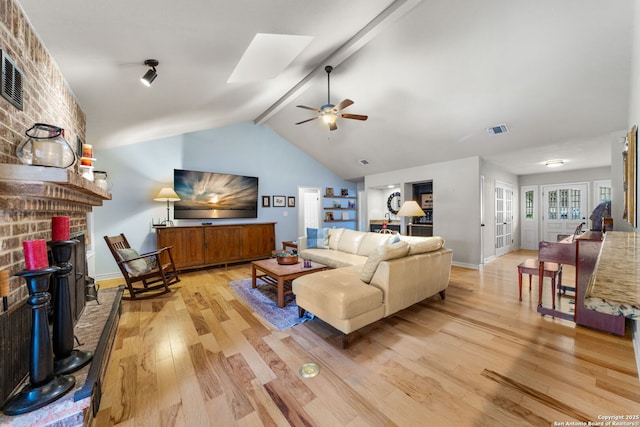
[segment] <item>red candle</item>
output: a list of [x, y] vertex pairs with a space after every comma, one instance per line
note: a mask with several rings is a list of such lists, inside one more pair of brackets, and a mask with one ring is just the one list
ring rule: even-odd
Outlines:
[[52, 218], [52, 241], [65, 241], [70, 239], [70, 216], [56, 216]]
[[47, 248], [46, 241], [42, 239], [37, 239], [39, 240], [23, 241], [23, 247], [26, 269], [29, 270], [36, 270], [49, 267], [47, 255]]

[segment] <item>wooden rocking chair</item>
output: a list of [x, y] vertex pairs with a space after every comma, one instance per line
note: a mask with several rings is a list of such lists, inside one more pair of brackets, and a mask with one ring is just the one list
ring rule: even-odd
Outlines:
[[[123, 233], [117, 236], [104, 236], [105, 241], [125, 279], [130, 296], [122, 299], [135, 300], [151, 298], [170, 292], [169, 286], [180, 281], [171, 252], [171, 247], [162, 248], [156, 251], [143, 254], [139, 254], [132, 248]], [[133, 286], [139, 282], [143, 285]], [[149, 295], [140, 295], [147, 293]]]

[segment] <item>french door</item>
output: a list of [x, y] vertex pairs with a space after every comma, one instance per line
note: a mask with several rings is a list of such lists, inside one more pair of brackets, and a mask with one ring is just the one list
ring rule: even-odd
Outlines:
[[495, 212], [496, 214], [495, 232], [496, 240], [496, 256], [500, 256], [512, 250], [513, 240], [513, 190], [511, 185], [506, 183], [496, 182]]
[[588, 209], [588, 183], [578, 183], [576, 184], [570, 184], [550, 185], [542, 187], [543, 207], [543, 240], [555, 242], [558, 235], [568, 235], [573, 234], [577, 226], [583, 222], [587, 223]]

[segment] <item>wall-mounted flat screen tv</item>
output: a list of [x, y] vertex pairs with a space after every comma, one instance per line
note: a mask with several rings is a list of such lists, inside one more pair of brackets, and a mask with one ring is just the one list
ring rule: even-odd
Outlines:
[[174, 189], [181, 199], [174, 204], [174, 219], [257, 218], [258, 198], [258, 178], [254, 177], [220, 173], [174, 169]]

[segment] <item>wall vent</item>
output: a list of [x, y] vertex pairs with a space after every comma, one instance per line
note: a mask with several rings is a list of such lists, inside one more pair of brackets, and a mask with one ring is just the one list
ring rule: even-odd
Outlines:
[[17, 108], [23, 111], [23, 73], [7, 55], [4, 51], [0, 50], [1, 55], [1, 95]]
[[488, 128], [485, 130], [491, 135], [495, 135], [508, 132], [509, 130], [506, 124], [501, 124], [496, 126]]

